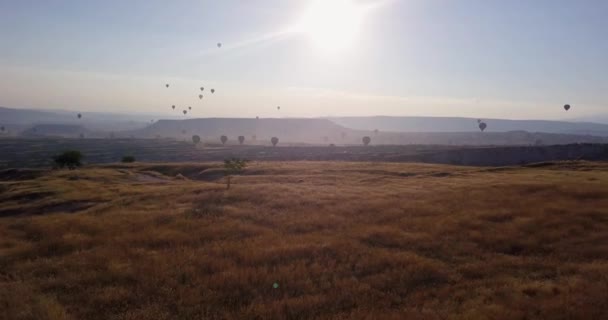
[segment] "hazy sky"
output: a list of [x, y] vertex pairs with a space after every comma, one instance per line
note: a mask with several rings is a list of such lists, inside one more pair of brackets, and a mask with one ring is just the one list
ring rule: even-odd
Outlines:
[[[150, 112], [171, 114], [170, 105], [193, 106], [193, 117], [224, 116], [288, 117], [342, 115], [413, 115], [559, 119], [608, 113], [608, 0], [412, 0], [356, 1], [356, 7], [346, 5], [347, 0], [323, 0], [311, 11], [313, 0], [190, 0], [186, 1], [128, 0], [53, 0], [0, 0], [0, 106], [27, 108], [57, 108], [87, 111]], [[205, 86], [203, 102], [197, 98], [199, 86]], [[567, 114], [561, 107], [567, 102], [574, 108]], [[218, 91], [213, 96], [207, 91], [213, 87]], [[221, 50], [216, 47], [217, 41], [223, 43]]]

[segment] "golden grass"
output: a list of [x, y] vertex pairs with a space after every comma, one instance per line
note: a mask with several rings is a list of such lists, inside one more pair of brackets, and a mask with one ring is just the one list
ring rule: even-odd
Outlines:
[[[0, 182], [0, 232], [0, 319], [451, 319], [608, 319], [608, 164], [579, 162], [523, 168], [496, 169], [412, 164], [283, 162], [251, 164], [227, 192], [218, 164], [116, 165], [46, 173], [36, 179]], [[180, 172], [188, 179], [173, 179]]]

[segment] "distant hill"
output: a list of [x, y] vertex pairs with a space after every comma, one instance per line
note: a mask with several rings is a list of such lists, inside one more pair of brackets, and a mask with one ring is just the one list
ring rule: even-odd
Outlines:
[[59, 137], [68, 138], [89, 137], [93, 134], [90, 131], [83, 127], [78, 125], [56, 124], [42, 124], [29, 128], [20, 134], [24, 137]]
[[372, 140], [372, 145], [402, 145], [406, 144], [455, 145], [548, 145], [580, 143], [608, 143], [608, 136], [597, 136], [580, 134], [547, 133], [520, 131], [498, 132], [482, 132], [469, 130], [465, 132], [398, 132], [381, 130], [377, 133], [370, 130], [355, 130], [347, 128], [327, 119], [248, 119], [226, 118], [207, 118], [203, 119], [177, 120], [162, 120], [143, 129], [120, 133], [121, 137], [153, 138], [170, 138], [189, 141], [193, 135], [199, 135], [204, 142], [218, 143], [220, 136], [225, 135], [229, 137], [229, 144], [237, 143], [237, 137], [241, 135], [245, 136], [248, 143], [252, 142], [254, 134], [258, 143], [268, 142], [272, 136], [279, 137], [281, 143], [326, 145], [332, 143], [338, 145], [360, 145], [364, 136], [370, 136]]
[[[469, 132], [478, 131], [478, 119], [470, 118], [444, 117], [398, 117], [377, 116], [373, 117], [345, 117], [329, 118], [329, 119], [342, 126], [358, 130], [374, 130], [400, 132]], [[487, 132], [500, 132], [519, 131], [552, 133], [585, 135], [608, 136], [608, 124], [603, 124], [587, 122], [575, 122], [531, 120], [480, 119], [488, 124]]]
[[336, 124], [326, 119], [250, 119], [228, 118], [206, 118], [202, 119], [176, 120], [161, 120], [141, 130], [132, 131], [134, 136], [144, 138], [162, 137], [183, 138], [190, 139], [192, 135], [199, 135], [204, 140], [217, 141], [221, 135], [226, 135], [232, 143], [236, 143], [238, 136], [243, 135], [249, 141], [253, 140], [253, 135], [258, 140], [266, 141], [275, 136], [284, 142], [317, 143], [323, 142], [323, 137], [340, 137], [342, 132], [349, 132], [353, 131]]
[[160, 118], [160, 115], [115, 114], [111, 113], [93, 112], [81, 112], [82, 119], [77, 118], [78, 112], [61, 110], [41, 110], [19, 109], [0, 107], [0, 124], [12, 129], [12, 131], [20, 132], [32, 126], [39, 124], [60, 124], [81, 125], [91, 130], [104, 131], [111, 131], [132, 130], [141, 128], [150, 123], [150, 120]]

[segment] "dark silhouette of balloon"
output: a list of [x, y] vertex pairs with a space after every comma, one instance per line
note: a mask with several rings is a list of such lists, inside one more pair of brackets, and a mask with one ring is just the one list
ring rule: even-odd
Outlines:
[[277, 144], [278, 144], [279, 140], [277, 137], [272, 137], [271, 139], [271, 143], [272, 143], [275, 148]]
[[224, 146], [228, 140], [228, 137], [224, 135], [223, 134], [220, 138], [220, 142], [221, 141]]
[[220, 48], [222, 47], [222, 43], [217, 43], [217, 47]]
[[203, 95], [201, 93], [199, 96], [199, 99], [202, 99], [203, 97]]
[[210, 90], [213, 95], [215, 93], [215, 89], [211, 88], [213, 89]]
[[167, 87], [165, 88], [169, 88], [169, 84], [164, 85]]
[[189, 105], [188, 109], [191, 110], [192, 109]]
[[185, 110], [183, 110], [183, 114], [186, 115], [187, 113], [187, 111]]
[[277, 110], [280, 110], [282, 108], [279, 106], [277, 106]]
[[569, 104], [565, 104], [567, 105], [564, 105], [564, 109], [567, 111], [569, 111], [571, 107]]
[[477, 121], [478, 124], [482, 122], [481, 118], [480, 120], [479, 118]]
[[256, 120], [260, 119], [259, 118], [259, 116], [256, 116]]
[[175, 105], [172, 105], [172, 106], [173, 111], [176, 107]]
[[200, 136], [196, 135], [193, 135], [192, 138], [192, 140], [195, 145], [200, 143], [201, 139]]
[[0, 131], [4, 132], [5, 131], [5, 127], [3, 126], [1, 126], [0, 129]]
[[82, 133], [79, 135], [80, 139], [84, 139], [84, 137], [85, 137], [83, 133]]
[[80, 113], [77, 115], [78, 119], [81, 119], [82, 117], [82, 115]]
[[372, 139], [368, 136], [366, 136], [362, 138], [362, 141], [365, 146], [368, 146], [370, 144], [371, 140]]
[[200, 90], [203, 91], [204, 91], [204, 87], [200, 87]]
[[378, 135], [379, 131], [380, 130], [376, 129], [374, 131], [374, 135]]
[[245, 138], [244, 136], [240, 136], [239, 135], [238, 140], [241, 145], [244, 143], [245, 139]]
[[483, 122], [482, 121], [479, 125], [480, 130], [483, 132], [484, 132], [487, 127], [487, 124]]

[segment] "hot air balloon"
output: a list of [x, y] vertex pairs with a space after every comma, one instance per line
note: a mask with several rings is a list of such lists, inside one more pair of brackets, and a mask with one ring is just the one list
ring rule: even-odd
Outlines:
[[191, 110], [192, 109], [189, 105], [188, 109]]
[[164, 85], [167, 87], [165, 88], [169, 88], [170, 85], [168, 84]]
[[241, 145], [244, 143], [245, 139], [245, 138], [244, 136], [240, 136], [239, 135], [238, 140]]
[[215, 89], [211, 88], [213, 89], [210, 90], [213, 95], [215, 93]]
[[363, 142], [365, 146], [369, 145], [370, 141], [371, 143], [371, 138], [368, 136], [366, 136], [362, 138], [362, 142]]
[[173, 111], [176, 107], [175, 105], [172, 105], [172, 106]]
[[484, 132], [487, 127], [487, 124], [483, 122], [482, 121], [479, 125], [480, 130], [483, 132]]
[[276, 137], [272, 137], [271, 139], [271, 143], [274, 144], [272, 145], [276, 147], [277, 143], [278, 145], [279, 139]]
[[204, 91], [204, 87], [200, 87], [200, 90], [203, 91]]
[[479, 118], [477, 121], [478, 124], [482, 122], [481, 118], [480, 120]]
[[282, 108], [279, 106], [277, 106], [277, 110], [280, 110]]
[[566, 104], [565, 106], [564, 104], [564, 109], [567, 111], [572, 107], [568, 104]]
[[192, 140], [195, 145], [199, 143], [200, 143], [201, 139], [200, 136], [196, 135], [193, 135], [192, 138]]
[[5, 127], [3, 126], [1, 126], [0, 129], [0, 131], [4, 132], [5, 131]]
[[220, 142], [221, 141], [224, 146], [225, 144], [228, 140], [228, 137], [224, 135], [223, 134], [220, 138]]
[[203, 95], [201, 93], [199, 96], [199, 99], [202, 99], [203, 97]]
[[80, 113], [77, 115], [78, 119], [81, 119], [82, 117], [82, 115]]
[[183, 110], [183, 114], [186, 115], [187, 113], [187, 111], [185, 110]]
[[222, 47], [222, 43], [217, 43], [217, 47], [220, 48]]

